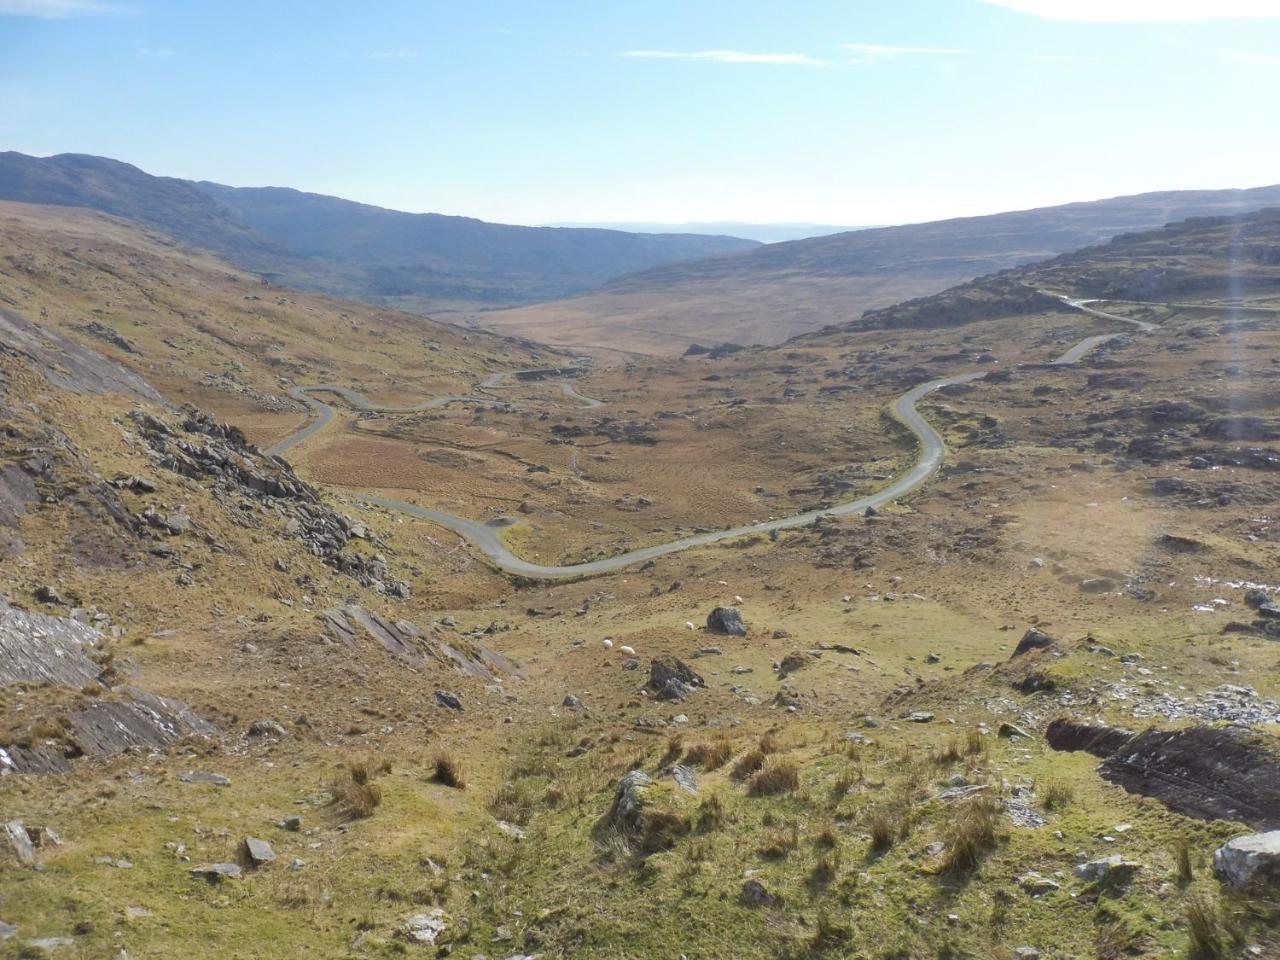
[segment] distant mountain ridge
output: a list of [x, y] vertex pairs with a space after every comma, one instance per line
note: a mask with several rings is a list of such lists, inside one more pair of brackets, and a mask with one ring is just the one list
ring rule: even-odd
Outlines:
[[689, 233], [703, 235], [722, 235], [754, 240], [763, 243], [773, 243], [824, 236], [874, 228], [881, 225], [837, 225], [810, 223], [755, 223], [735, 221], [661, 223], [645, 222], [570, 222], [547, 224], [554, 227], [589, 228], [610, 229], [641, 233]]
[[680, 353], [693, 342], [779, 343], [795, 335], [857, 319], [865, 311], [940, 292], [965, 281], [1103, 242], [1116, 235], [1147, 230], [1192, 217], [1238, 214], [1280, 205], [1280, 185], [1241, 190], [1179, 191], [1151, 193], [992, 215], [872, 229], [762, 246], [744, 253], [673, 264], [615, 278], [596, 291], [565, 300], [487, 314], [482, 320], [497, 330], [568, 346], [590, 346], [647, 353]]
[[120, 160], [68, 153], [42, 159], [7, 151], [0, 154], [0, 199], [39, 204], [87, 207], [160, 229], [182, 242], [212, 250], [244, 268], [290, 286], [419, 310], [460, 302], [468, 305], [521, 303], [573, 295], [594, 288], [616, 276], [684, 259], [740, 252], [758, 246], [754, 241], [718, 236], [634, 234], [596, 229], [564, 229], [493, 224], [467, 217], [406, 213], [286, 188], [240, 188], [154, 176]]

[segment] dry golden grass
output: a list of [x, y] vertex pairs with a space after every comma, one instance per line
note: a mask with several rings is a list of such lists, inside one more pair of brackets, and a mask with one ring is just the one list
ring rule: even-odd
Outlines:
[[452, 788], [461, 789], [466, 788], [466, 781], [461, 762], [454, 756], [444, 751], [436, 755], [434, 762], [433, 781]]
[[733, 756], [733, 748], [731, 742], [723, 737], [712, 741], [696, 744], [688, 749], [685, 754], [684, 761], [689, 764], [701, 766], [704, 770], [711, 771], [718, 769], [724, 765]]
[[780, 760], [769, 764], [752, 776], [747, 785], [747, 795], [753, 797], [766, 797], [794, 791], [799, 787], [799, 774], [796, 764]]
[[998, 819], [1002, 808], [999, 799], [978, 795], [959, 802], [949, 816], [944, 836], [945, 847], [939, 867], [941, 872], [952, 874], [969, 872], [976, 868], [985, 854], [996, 846]]

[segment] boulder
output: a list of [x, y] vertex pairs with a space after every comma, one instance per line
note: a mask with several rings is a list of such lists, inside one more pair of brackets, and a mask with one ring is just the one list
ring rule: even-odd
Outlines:
[[714, 633], [733, 636], [745, 636], [747, 632], [740, 610], [736, 607], [715, 607], [708, 616], [706, 621], [707, 629]]
[[1087, 882], [1125, 882], [1144, 867], [1141, 863], [1130, 861], [1118, 855], [1076, 865], [1074, 872], [1076, 877]]
[[242, 872], [240, 866], [233, 863], [215, 863], [197, 866], [190, 871], [192, 877], [205, 880], [211, 883], [216, 883], [226, 879], [237, 880], [242, 878]]
[[287, 734], [286, 730], [279, 722], [268, 719], [260, 719], [252, 722], [248, 728], [247, 735], [251, 737], [263, 737], [284, 738]]
[[755, 879], [749, 879], [743, 883], [741, 891], [741, 898], [744, 903], [750, 906], [776, 906], [781, 903], [781, 899], [772, 893], [759, 881]]
[[652, 660], [647, 687], [659, 700], [682, 701], [689, 696], [693, 688], [706, 686], [704, 679], [678, 658], [670, 657]]
[[262, 866], [275, 860], [276, 855], [270, 844], [266, 841], [255, 837], [247, 837], [242, 844], [242, 850], [245, 860], [254, 867]]
[[437, 907], [425, 913], [414, 914], [404, 919], [401, 923], [399, 931], [403, 937], [413, 943], [424, 944], [431, 946], [442, 947], [456, 940], [462, 931], [461, 925], [450, 915], [442, 909]]
[[639, 829], [646, 791], [653, 783], [652, 778], [642, 770], [637, 769], [629, 772], [620, 780], [611, 809], [607, 815], [607, 821], [613, 827], [624, 833], [632, 833]]
[[1251, 588], [1244, 593], [1244, 603], [1251, 608], [1256, 610], [1267, 604], [1272, 603], [1272, 598], [1265, 591], [1255, 588]]
[[1079, 588], [1082, 592], [1090, 594], [1103, 594], [1115, 591], [1115, 583], [1111, 579], [1098, 577], [1100, 578], [1089, 578], [1082, 580], [1079, 584]]
[[1213, 858], [1213, 868], [1216, 875], [1224, 882], [1237, 887], [1245, 887], [1257, 883], [1265, 883], [1272, 886], [1280, 886], [1280, 829], [1267, 832], [1251, 834], [1234, 838], [1216, 851]]
[[1055, 642], [1053, 637], [1035, 628], [1030, 628], [1024, 634], [1013, 652], [1012, 656], [1017, 657], [1033, 651], [1047, 648]]
[[3, 824], [3, 833], [4, 839], [12, 854], [20, 863], [28, 865], [34, 863], [35, 859], [34, 845], [23, 823], [17, 820], [13, 820]]
[[464, 709], [461, 699], [455, 694], [448, 691], [437, 689], [434, 695], [436, 700], [440, 705], [452, 710], [460, 712]]

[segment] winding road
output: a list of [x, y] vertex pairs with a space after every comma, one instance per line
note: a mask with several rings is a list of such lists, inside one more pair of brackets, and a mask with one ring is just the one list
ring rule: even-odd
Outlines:
[[[786, 517], [693, 535], [599, 560], [567, 565], [544, 565], [525, 560], [512, 553], [501, 539], [501, 531], [517, 522], [507, 517], [484, 522], [447, 514], [404, 501], [370, 495], [361, 495], [366, 502], [446, 527], [468, 540], [499, 568], [511, 574], [537, 579], [564, 579], [608, 573], [663, 556], [740, 537], [769, 533], [808, 525], [821, 517], [843, 516], [885, 506], [920, 487], [941, 465], [946, 451], [944, 440], [915, 407], [922, 398], [944, 387], [973, 381], [985, 376], [985, 370], [952, 375], [919, 384], [896, 399], [891, 406], [893, 414], [919, 440], [919, 453], [914, 464], [880, 491], [847, 502]], [[356, 410], [385, 413], [405, 413], [438, 408], [461, 402], [492, 402], [492, 398], [476, 396], [439, 396], [410, 407], [383, 407], [371, 405], [363, 394], [331, 383], [294, 387], [289, 395], [306, 403], [318, 418], [267, 451], [277, 456], [323, 429], [333, 418], [335, 409], [312, 396], [316, 391], [339, 395]], [[1097, 300], [1080, 300], [1051, 293], [1068, 306], [1098, 318], [1130, 325], [1146, 333], [1157, 329], [1154, 324], [1104, 312], [1090, 305]], [[1099, 346], [1122, 335], [1115, 333], [1089, 336], [1050, 362], [1054, 365], [1072, 365]], [[560, 384], [563, 393], [592, 407], [602, 405], [602, 401], [579, 394], [569, 381]], [[509, 374], [495, 374], [478, 385], [478, 389], [498, 387]]]

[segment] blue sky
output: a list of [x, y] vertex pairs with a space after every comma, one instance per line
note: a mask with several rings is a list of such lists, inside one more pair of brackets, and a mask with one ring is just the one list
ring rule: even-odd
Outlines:
[[245, 185], [288, 185], [408, 210], [466, 214], [504, 222], [744, 220], [858, 224], [917, 221], [1159, 189], [1246, 186], [1280, 182], [1280, 0], [794, 0], [540, 0], [338, 2], [278, 0], [0, 0], [0, 148], [39, 154], [82, 151], [125, 159], [151, 172]]

